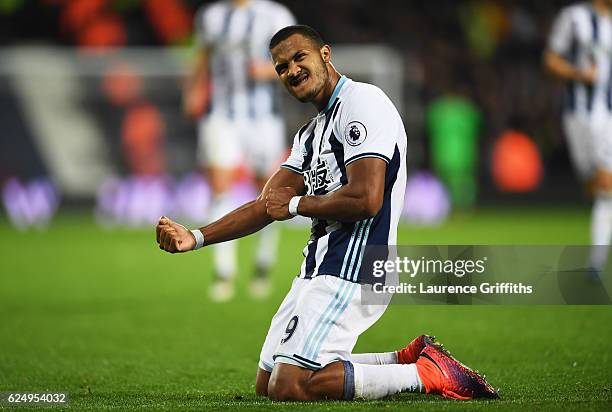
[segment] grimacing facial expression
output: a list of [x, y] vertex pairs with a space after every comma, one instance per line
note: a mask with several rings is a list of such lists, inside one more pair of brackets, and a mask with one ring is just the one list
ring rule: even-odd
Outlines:
[[277, 44], [271, 51], [272, 60], [276, 71], [280, 79], [291, 95], [292, 95], [302, 102], [312, 102], [328, 81], [329, 76], [324, 58], [324, 54], [330, 50], [327, 46], [320, 48], [311, 40], [299, 34], [294, 34]]

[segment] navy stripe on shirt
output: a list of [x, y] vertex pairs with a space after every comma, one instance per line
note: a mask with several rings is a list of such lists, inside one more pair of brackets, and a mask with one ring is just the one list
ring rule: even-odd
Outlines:
[[348, 181], [344, 159], [344, 150], [343, 146], [335, 135], [333, 131], [332, 131], [329, 139], [330, 143], [331, 149], [334, 155], [341, 174], [340, 181], [342, 185], [348, 184]]
[[255, 16], [253, 10], [249, 9], [248, 12], [247, 23], [245, 33], [243, 37], [243, 41], [246, 67], [245, 68], [247, 86], [248, 106], [248, 113], [250, 118], [256, 118], [256, 97], [255, 92], [256, 86], [256, 82], [248, 75], [250, 62], [252, 57], [250, 54], [249, 45], [248, 41], [252, 34]]
[[[592, 38], [593, 44], [597, 44], [599, 40], [599, 24], [598, 17], [595, 11], [591, 9], [591, 20]], [[595, 95], [595, 88], [593, 84], [586, 84], [586, 107], [587, 111], [591, 111], [593, 107]], [[595, 64], [594, 57], [595, 56], [589, 55], [589, 64]]]

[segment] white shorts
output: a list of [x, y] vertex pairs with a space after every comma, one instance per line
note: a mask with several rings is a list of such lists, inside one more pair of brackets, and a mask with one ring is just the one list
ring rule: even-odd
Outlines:
[[267, 176], [281, 164], [286, 145], [285, 140], [285, 127], [281, 118], [272, 116], [255, 121], [245, 120], [233, 120], [219, 114], [212, 114], [201, 119], [198, 126], [198, 160], [201, 165], [220, 167], [230, 169], [237, 167], [244, 163], [256, 174], [260, 176]]
[[602, 111], [596, 113], [592, 120], [593, 149], [594, 151], [594, 169], [601, 169], [612, 173], [612, 114], [606, 111]]
[[592, 125], [591, 124], [591, 118], [588, 114], [580, 113], [572, 113], [570, 114], [565, 114], [563, 118], [563, 123], [566, 140], [568, 145], [568, 149], [573, 166], [580, 179], [587, 180], [591, 178], [596, 168]]
[[350, 360], [350, 356], [359, 336], [376, 322], [386, 310], [387, 305], [365, 305], [361, 303], [362, 288], [369, 287], [344, 280], [334, 276], [321, 275], [311, 279], [295, 278], [291, 288], [273, 318], [261, 352], [259, 365], [261, 369], [271, 372], [275, 363], [286, 363], [310, 369], [317, 370], [335, 361]]

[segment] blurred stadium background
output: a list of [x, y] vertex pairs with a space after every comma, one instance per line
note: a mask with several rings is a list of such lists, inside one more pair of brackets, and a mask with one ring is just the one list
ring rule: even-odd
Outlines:
[[[146, 186], [149, 214], [135, 223], [151, 223], [159, 211], [182, 206], [168, 203], [168, 187], [180, 188], [177, 199], [196, 196], [206, 207], [206, 189], [197, 190], [186, 176], [195, 170], [195, 124], [181, 113], [181, 82], [192, 57], [192, 23], [194, 11], [203, 2], [170, 0], [166, 1], [32, 1], [4, 0], [0, 9], [0, 98], [2, 103], [0, 161], [0, 181], [3, 186], [5, 208], [17, 225], [27, 225], [31, 215], [43, 217], [57, 206], [90, 205], [95, 201], [99, 212], [144, 215], [145, 211], [113, 210], [129, 208], [121, 198], [116, 180], [131, 175], [165, 178]], [[336, 67], [353, 78], [376, 83], [390, 95], [404, 116], [410, 143], [410, 169], [417, 178], [415, 189], [430, 193], [429, 202], [444, 203], [432, 177], [418, 173], [428, 171], [442, 179], [456, 209], [520, 202], [527, 204], [577, 205], [584, 199], [569, 162], [560, 126], [561, 86], [541, 71], [541, 57], [551, 20], [564, 2], [492, 1], [386, 2], [384, 7], [373, 7], [370, 1], [286, 2], [300, 22], [315, 26], [335, 48]], [[312, 115], [310, 107], [299, 105], [284, 94], [287, 126], [290, 133]]]
[[[3, 202], [0, 211], [0, 390], [68, 390], [77, 407], [221, 408], [259, 405], [252, 392], [257, 356], [269, 322], [299, 264], [308, 228], [296, 224], [284, 227], [280, 261], [272, 276], [278, 288], [267, 302], [251, 301], [242, 286], [238, 299], [221, 307], [207, 301], [205, 290], [210, 280], [210, 251], [179, 257], [164, 256], [155, 248], [152, 225], [162, 213], [195, 224], [193, 216], [208, 207], [210, 188], [196, 172], [196, 124], [181, 113], [181, 82], [193, 57], [192, 20], [196, 9], [205, 1], [185, 0], [0, 0], [0, 184]], [[313, 25], [333, 47], [337, 69], [355, 79], [373, 82], [385, 90], [400, 109], [409, 138], [409, 179], [405, 218], [398, 241], [404, 244], [588, 244], [589, 201], [573, 172], [561, 130], [562, 86], [542, 72], [541, 60], [552, 18], [567, 1], [454, 1], [283, 0], [301, 23]], [[462, 358], [483, 368], [508, 401], [501, 408], [535, 405], [539, 408], [606, 409], [611, 404], [610, 311], [607, 307], [429, 307], [391, 307], [383, 320], [359, 342], [358, 350], [392, 350], [422, 332], [438, 333]], [[290, 135], [313, 113], [309, 106], [303, 106], [284, 95], [285, 118]], [[414, 394], [397, 398], [419, 404], [419, 409], [450, 407]], [[254, 192], [245, 179], [235, 185], [236, 202], [248, 199]], [[252, 271], [251, 261], [241, 258], [241, 284]], [[251, 239], [240, 241], [241, 252], [254, 248]], [[370, 402], [352, 406], [369, 410]]]

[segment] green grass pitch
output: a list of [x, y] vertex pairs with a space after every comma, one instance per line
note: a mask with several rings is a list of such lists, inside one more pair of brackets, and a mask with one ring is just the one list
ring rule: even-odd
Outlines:
[[[240, 278], [237, 298], [229, 304], [213, 304], [207, 298], [211, 257], [210, 250], [182, 255], [168, 255], [155, 248], [154, 231], [105, 231], [96, 227], [89, 215], [65, 214], [58, 217], [47, 232], [18, 233], [0, 219], [0, 391], [67, 391], [70, 395], [70, 407], [80, 410], [147, 408], [151, 409], [236, 410], [366, 410], [612, 410], [612, 309], [608, 306], [391, 306], [381, 320], [361, 337], [355, 351], [385, 351], [397, 349], [422, 332], [435, 334], [461, 360], [485, 373], [494, 386], [501, 388], [501, 401], [473, 401], [461, 403], [418, 394], [402, 394], [382, 401], [345, 403], [329, 402], [294, 405], [272, 402], [254, 396], [254, 378], [260, 349], [271, 318], [297, 270], [306, 236], [304, 229], [283, 228], [279, 262], [274, 271], [275, 294], [266, 302], [253, 301], [246, 292], [255, 240], [250, 238], [240, 241]], [[514, 210], [482, 210], [454, 218], [441, 227], [424, 229], [402, 226], [398, 239], [403, 244], [588, 244], [589, 211], [585, 209], [522, 209]]]

